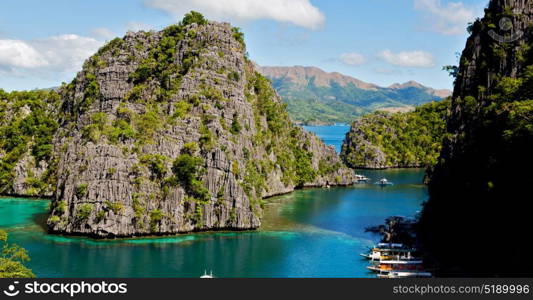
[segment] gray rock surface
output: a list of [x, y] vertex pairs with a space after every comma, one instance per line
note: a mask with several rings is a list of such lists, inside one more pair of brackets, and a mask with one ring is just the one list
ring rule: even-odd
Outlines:
[[[53, 160], [44, 155], [48, 140], [44, 136], [46, 131], [50, 131], [48, 138], [53, 135], [57, 125], [49, 121], [57, 119], [58, 94], [52, 92], [39, 90], [24, 92], [15, 91], [7, 93], [0, 89], [0, 132], [2, 136], [0, 140], [0, 195], [15, 196], [46, 197], [53, 196], [55, 187], [53, 174], [55, 165]], [[37, 152], [41, 157], [35, 157]]]
[[[299, 187], [319, 187], [329, 185], [347, 185], [354, 182], [354, 172], [343, 165], [333, 148], [325, 146], [317, 137], [292, 125], [277, 94], [268, 85], [268, 91], [260, 90], [253, 84], [261, 78], [247, 57], [245, 47], [235, 37], [235, 33], [229, 24], [211, 22], [206, 25], [191, 24], [184, 28], [184, 34], [170, 49], [171, 61], [163, 66], [174, 71], [162, 80], [162, 71], [152, 69], [151, 77], [138, 82], [134, 79], [143, 66], [156, 64], [148, 60], [168, 41], [165, 31], [129, 33], [122, 39], [113, 41], [85, 63], [84, 68], [70, 85], [62, 87], [60, 92], [63, 99], [61, 126], [55, 138], [55, 148], [59, 158], [57, 191], [48, 224], [52, 232], [87, 235], [101, 238], [172, 234], [204, 230], [245, 230], [260, 227], [262, 198], [290, 192]], [[191, 151], [191, 142], [199, 146], [190, 153], [202, 162], [196, 178], [208, 192], [207, 200], [200, 200], [185, 183], [172, 183], [176, 175], [172, 167], [174, 160]], [[110, 137], [123, 120], [136, 132], [133, 136]], [[160, 157], [160, 167], [156, 173], [147, 158]], [[93, 97], [90, 91], [92, 83], [97, 85], [98, 91]], [[153, 128], [142, 124], [147, 120], [158, 125]], [[311, 168], [298, 167], [308, 160]], [[274, 131], [272, 118], [281, 127]], [[184, 114], [179, 111], [184, 105], [189, 109]], [[168, 88], [176, 80], [178, 87]], [[268, 109], [276, 109], [276, 113], [268, 113]], [[271, 96], [261, 98], [265, 93]]]

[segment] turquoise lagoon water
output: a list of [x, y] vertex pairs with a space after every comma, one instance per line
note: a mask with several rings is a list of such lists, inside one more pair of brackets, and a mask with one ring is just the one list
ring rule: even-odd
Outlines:
[[342, 188], [300, 190], [288, 195], [268, 199], [262, 226], [259, 230], [248, 232], [217, 232], [190, 234], [171, 237], [128, 240], [100, 241], [90, 239], [48, 235], [43, 227], [49, 201], [45, 200], [0, 198], [0, 228], [8, 230], [11, 241], [27, 248], [32, 259], [28, 266], [40, 277], [199, 277], [206, 269], [218, 277], [373, 277], [366, 269], [367, 262], [358, 255], [376, 242], [379, 237], [365, 232], [365, 227], [381, 224], [386, 217], [393, 215], [413, 216], [427, 197], [426, 187], [421, 184], [423, 177], [423, 170], [360, 171], [375, 180], [385, 176], [396, 185], [384, 188], [371, 184]]

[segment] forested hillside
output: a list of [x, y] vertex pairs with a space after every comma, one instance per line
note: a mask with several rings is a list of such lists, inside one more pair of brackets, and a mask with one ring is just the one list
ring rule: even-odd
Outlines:
[[447, 90], [437, 90], [424, 86], [419, 83], [412, 81], [401, 84], [394, 84], [388, 87], [382, 87], [369, 83], [338, 73], [328, 73], [318, 68], [294, 66], [296, 67], [259, 67], [260, 72], [270, 79], [274, 87], [288, 106], [288, 111], [293, 121], [300, 124], [315, 125], [341, 123], [349, 124], [356, 118], [381, 109], [392, 108], [409, 108], [447, 97], [451, 92]]
[[445, 128], [445, 120], [450, 103], [449, 99], [422, 105], [412, 112], [402, 113], [394, 113], [378, 112], [367, 115], [353, 122], [342, 147], [341, 157], [347, 165], [353, 168], [363, 168], [378, 169], [398, 167], [423, 167], [435, 164], [440, 151]]

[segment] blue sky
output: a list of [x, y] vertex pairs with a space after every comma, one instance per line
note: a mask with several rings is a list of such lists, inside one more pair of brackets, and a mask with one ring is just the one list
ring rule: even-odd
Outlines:
[[371, 83], [387, 86], [393, 83], [414, 80], [431, 87], [452, 89], [452, 79], [441, 69], [443, 65], [457, 64], [455, 53], [463, 49], [466, 39], [466, 25], [480, 15], [489, 0], [450, 1], [446, 0], [93, 0], [1, 0], [0, 5], [0, 89], [13, 90], [52, 87], [71, 80], [85, 59], [106, 41], [123, 34], [129, 30], [152, 29], [158, 30], [181, 19], [184, 12], [193, 9], [201, 12], [211, 19], [230, 21], [244, 30], [251, 59], [262, 65], [291, 66], [295, 65], [316, 66], [330, 72], [337, 71]]

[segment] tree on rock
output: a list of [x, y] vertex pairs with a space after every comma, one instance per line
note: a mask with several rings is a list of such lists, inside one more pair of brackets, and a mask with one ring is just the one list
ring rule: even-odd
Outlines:
[[1, 247], [0, 258], [0, 278], [34, 278], [35, 276], [31, 270], [25, 266], [24, 267], [24, 263], [30, 260], [26, 250], [18, 245], [8, 243], [8, 233], [3, 230], [0, 230], [0, 243]]

